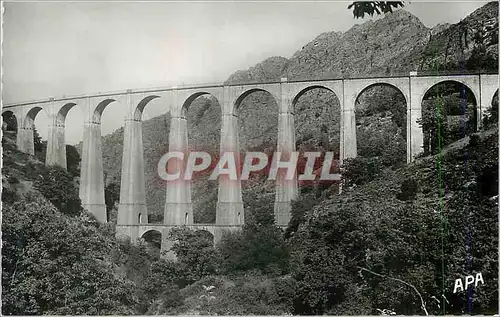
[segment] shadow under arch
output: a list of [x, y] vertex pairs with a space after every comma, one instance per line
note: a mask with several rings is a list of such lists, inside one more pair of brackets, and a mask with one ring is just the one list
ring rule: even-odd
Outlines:
[[160, 98], [160, 96], [156, 95], [148, 95], [141, 99], [140, 101], [135, 108], [135, 109], [133, 113], [134, 117], [134, 120], [138, 121], [142, 121], [142, 115], [145, 108], [149, 103], [150, 102], [155, 99]]
[[13, 111], [4, 109], [2, 112], [2, 130], [5, 131], [12, 132], [16, 132], [18, 128], [18, 119], [14, 113]]
[[99, 102], [99, 103], [96, 107], [93, 113], [92, 119], [94, 123], [99, 123], [100, 125], [103, 112], [106, 107], [113, 102], [117, 102], [116, 101], [115, 99], [108, 98]]
[[23, 128], [28, 129], [33, 129], [34, 125], [34, 122], [37, 115], [42, 109], [41, 107], [37, 106], [35, 106], [28, 111], [24, 119], [24, 123]]
[[435, 154], [438, 149], [438, 143], [439, 143], [441, 147], [463, 138], [472, 133], [477, 131], [478, 127], [478, 100], [472, 89], [466, 84], [462, 82], [454, 80], [444, 80], [434, 84], [426, 90], [421, 100], [422, 110], [422, 118], [420, 121], [424, 136], [424, 153], [427, 154], [431, 153]]
[[195, 100], [202, 96], [209, 96], [209, 99], [215, 99], [220, 108], [220, 101], [212, 94], [208, 92], [204, 91], [200, 91], [191, 94], [184, 100], [181, 109], [181, 115], [185, 118], [187, 118], [187, 113]]
[[69, 103], [64, 104], [58, 112], [56, 118], [56, 124], [59, 126], [64, 126], [65, 124], [66, 118], [70, 110], [75, 106], [76, 106], [76, 103], [71, 102]]
[[155, 229], [150, 229], [141, 234], [141, 238], [140, 236], [141, 241], [144, 241], [146, 248], [147, 252], [152, 255], [156, 258], [160, 257], [161, 244], [162, 238], [162, 233], [159, 231]]
[[496, 110], [496, 114], [498, 114], [498, 104], [499, 100], [498, 99], [499, 89], [497, 89], [492, 98], [491, 101], [492, 110]]

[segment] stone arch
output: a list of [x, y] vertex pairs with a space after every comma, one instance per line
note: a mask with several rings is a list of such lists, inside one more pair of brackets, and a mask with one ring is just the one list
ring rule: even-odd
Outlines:
[[182, 217], [185, 224], [201, 222], [205, 223], [214, 222], [216, 217], [217, 199], [212, 199], [217, 197], [218, 187], [218, 180], [210, 180], [209, 177], [215, 163], [216, 159], [220, 154], [222, 119], [222, 106], [220, 96], [216, 90], [207, 89], [198, 91], [187, 91], [178, 97], [182, 96], [180, 112], [182, 118], [186, 119], [188, 148], [194, 151], [201, 151], [209, 154], [212, 158], [211, 166], [203, 172], [194, 172], [191, 184], [191, 195], [192, 213], [185, 213]]
[[218, 104], [220, 106], [220, 101], [216, 96], [209, 92], [205, 91], [200, 91], [191, 94], [183, 101], [181, 109], [181, 116], [185, 118], [187, 118], [187, 112], [192, 103], [199, 97], [207, 95], [211, 96], [211, 97], [216, 99]]
[[367, 90], [371, 88], [376, 86], [380, 86], [391, 87], [398, 91], [405, 99], [406, 105], [408, 109], [409, 105], [409, 102], [408, 97], [401, 88], [396, 85], [392, 83], [382, 81], [380, 82], [376, 82], [366, 85], [364, 88], [360, 89], [355, 98], [355, 105], [361, 95]]
[[311, 85], [301, 90], [296, 94], [292, 100], [291, 105], [292, 106], [291, 110], [294, 111], [296, 110], [294, 108], [300, 97], [309, 91], [315, 89], [324, 89], [330, 91], [340, 102], [340, 99], [336, 92], [330, 88], [323, 85]]
[[138, 121], [142, 121], [142, 115], [145, 108], [149, 102], [155, 99], [160, 98], [160, 96], [156, 95], [148, 95], [140, 100], [138, 104], [136, 105], [134, 110], [133, 112], [134, 120]]
[[[247, 152], [257, 151], [265, 153], [268, 157], [268, 165], [260, 171], [250, 176], [248, 180], [241, 180], [239, 184], [241, 191], [241, 198], [237, 197], [241, 202], [241, 208], [235, 214], [225, 214], [231, 220], [226, 223], [233, 224], [243, 224], [247, 211], [243, 207], [251, 201], [254, 194], [272, 198], [276, 196], [277, 189], [276, 180], [269, 179], [268, 175], [265, 171], [269, 169], [272, 161], [272, 157], [278, 148], [279, 129], [280, 101], [275, 94], [274, 87], [270, 85], [266, 87], [237, 87], [234, 102], [232, 105], [233, 109], [231, 119], [236, 124], [232, 127], [238, 131], [234, 134], [237, 135], [239, 161], [236, 162], [236, 169], [240, 170], [241, 163]], [[248, 189], [253, 182], [260, 185], [253, 187], [259, 191], [255, 192]], [[269, 201], [271, 207], [274, 201]]]
[[92, 117], [92, 122], [95, 123], [100, 124], [101, 122], [101, 120], [102, 114], [105, 108], [111, 103], [117, 101], [114, 99], [108, 98], [103, 100], [95, 107]]
[[67, 103], [62, 106], [57, 113], [56, 118], [56, 125], [59, 126], [63, 126], [65, 125], [65, 121], [68, 113], [75, 105], [76, 107], [76, 103], [70, 102], [71, 103]]
[[18, 127], [19, 124], [18, 119], [14, 111], [7, 109], [2, 109], [2, 130], [7, 131], [17, 131]]
[[42, 109], [42, 108], [38, 106], [34, 106], [36, 107], [31, 108], [26, 114], [23, 121], [23, 128], [28, 129], [33, 129], [34, 125], [34, 121], [37, 115]]
[[[333, 192], [338, 192], [338, 188], [339, 183], [335, 181], [320, 181], [318, 176], [325, 159], [326, 152], [332, 152], [334, 161], [329, 172], [335, 173], [339, 172], [339, 166], [338, 162], [341, 154], [341, 132], [342, 112], [341, 97], [333, 88], [325, 85], [315, 83], [311, 85], [303, 88], [295, 94], [291, 100], [290, 110], [294, 116], [294, 126], [295, 150], [300, 153], [297, 169], [298, 179], [298, 186], [306, 190], [318, 190], [327, 189]], [[302, 178], [307, 164], [311, 162], [304, 154], [307, 152], [316, 152], [318, 151], [322, 154], [314, 160], [313, 174], [317, 176], [315, 180]]]
[[473, 88], [469, 85], [466, 81], [458, 79], [444, 79], [436, 82], [426, 89], [424, 91], [421, 97], [420, 104], [424, 101], [428, 93], [436, 86], [448, 83], [453, 83], [461, 85], [467, 89], [472, 95], [474, 99], [476, 107], [477, 109], [477, 104], [479, 100], [476, 95]]
[[232, 113], [236, 115], [236, 113], [240, 107], [242, 101], [248, 96], [253, 93], [258, 92], [265, 92], [271, 96], [272, 96], [276, 104], [279, 106], [278, 101], [279, 103], [279, 99], [272, 91], [262, 88], [249, 88], [241, 93], [236, 99], [233, 105]]
[[156, 229], [150, 229], [143, 232], [140, 236], [140, 240], [145, 242], [147, 252], [158, 258], [160, 257], [161, 246], [162, 242], [162, 232]]
[[408, 118], [408, 113], [410, 108], [409, 99], [405, 92], [398, 84], [382, 80], [370, 83], [362, 87], [356, 95], [354, 102], [354, 110], [356, 129], [356, 139], [357, 155], [365, 157], [379, 158], [382, 164], [389, 166], [395, 166], [409, 162], [410, 144]]
[[[425, 89], [419, 101], [422, 108], [422, 117], [423, 143], [424, 153], [437, 153], [439, 144], [442, 147], [452, 142], [456, 141], [477, 130], [479, 126], [478, 120], [479, 112], [479, 101], [473, 87], [463, 79], [446, 78], [435, 82], [429, 87]], [[441, 121], [440, 130], [444, 135], [438, 134], [438, 130], [434, 127], [436, 120], [433, 116], [437, 116], [437, 109], [442, 103], [443, 109], [438, 112], [446, 115], [445, 120]], [[459, 95], [459, 103], [449, 102], [441, 98], [446, 96], [451, 97], [458, 92]], [[432, 97], [437, 98], [443, 102], [434, 103], [434, 107], [431, 104]], [[443, 87], [443, 91], [437, 88], [442, 85], [450, 85], [451, 83], [454, 87]], [[469, 120], [465, 121], [466, 116]]]

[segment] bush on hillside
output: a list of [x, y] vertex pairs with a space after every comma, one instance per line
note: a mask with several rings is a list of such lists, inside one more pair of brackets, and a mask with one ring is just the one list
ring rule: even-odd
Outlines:
[[[393, 278], [399, 279], [414, 286], [421, 295], [430, 314], [443, 313], [443, 303], [434, 299], [447, 300], [445, 314], [460, 314], [467, 310], [467, 292], [453, 293], [454, 280], [475, 272], [482, 272], [483, 277], [488, 276], [495, 282], [476, 286], [471, 293], [472, 314], [492, 314], [496, 312], [498, 303], [498, 291], [495, 286], [498, 274], [497, 250], [498, 212], [496, 201], [491, 198], [498, 194], [498, 175], [484, 180], [485, 172], [498, 170], [497, 143], [497, 133], [474, 141], [469, 147], [466, 168], [462, 149], [451, 151], [443, 155], [439, 169], [434, 162], [424, 161], [397, 171], [384, 170], [379, 178], [356, 188], [317, 206], [312, 213], [306, 213], [303, 223], [291, 239], [292, 256], [291, 263], [291, 275], [297, 282], [297, 292], [294, 302], [294, 314], [353, 313], [367, 315], [377, 314], [378, 310], [389, 309], [399, 314], [422, 314], [421, 301], [416, 291], [411, 287]], [[495, 192], [483, 188], [497, 188]], [[469, 257], [469, 265], [462, 260]], [[442, 290], [442, 283], [450, 286]]]
[[274, 197], [268, 196], [264, 199], [257, 199], [250, 195], [245, 202], [246, 210], [245, 217], [245, 224], [241, 231], [224, 234], [217, 247], [221, 257], [221, 271], [226, 274], [237, 273], [253, 270], [271, 274], [282, 274], [288, 272], [289, 258], [289, 250], [285, 243], [282, 230], [275, 226], [273, 208]]
[[371, 158], [357, 157], [353, 159], [345, 159], [343, 165], [342, 181], [344, 186], [349, 187], [356, 185], [358, 186], [372, 181], [380, 174], [382, 167], [379, 159], [375, 157]]
[[73, 176], [60, 166], [54, 165], [43, 169], [35, 180], [33, 186], [61, 212], [72, 216], [76, 216], [80, 214], [82, 210], [81, 202], [80, 200], [78, 191], [73, 181]]
[[84, 219], [69, 217], [61, 213], [38, 193], [29, 193], [24, 199], [4, 208], [2, 220], [2, 313], [8, 315], [40, 315], [44, 314], [55, 315], [119, 315], [136, 313], [137, 300], [133, 283], [116, 274], [112, 256], [115, 245], [104, 235], [99, 226], [88, 224]]

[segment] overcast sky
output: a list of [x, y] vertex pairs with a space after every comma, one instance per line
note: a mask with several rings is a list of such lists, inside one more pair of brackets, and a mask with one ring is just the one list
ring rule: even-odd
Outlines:
[[[368, 19], [354, 19], [351, 11], [346, 10], [349, 2], [234, 2], [46, 2], [4, 3], [3, 58], [3, 103], [11, 103], [60, 96], [182, 84], [221, 82], [236, 70], [246, 69], [271, 56], [291, 57], [295, 52], [322, 32], [333, 31], [345, 31], [355, 24], [362, 23]], [[487, 2], [482, 1], [460, 2], [406, 2], [406, 9], [416, 16], [429, 28], [439, 23], [456, 23]], [[75, 106], [68, 115], [66, 126], [66, 142], [72, 144], [81, 140], [83, 123], [80, 110]], [[119, 104], [113, 103], [104, 110], [102, 128], [103, 135], [109, 133], [123, 125], [123, 112]], [[158, 99], [146, 107], [144, 119], [164, 113], [165, 105]], [[46, 140], [46, 115], [41, 111], [34, 122], [42, 137]]]

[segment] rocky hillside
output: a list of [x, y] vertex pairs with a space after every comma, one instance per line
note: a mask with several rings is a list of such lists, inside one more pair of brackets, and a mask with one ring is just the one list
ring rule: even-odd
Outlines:
[[[498, 67], [498, 2], [491, 2], [480, 8], [458, 23], [453, 25], [443, 24], [430, 29], [424, 26], [417, 17], [404, 10], [398, 10], [378, 20], [356, 25], [346, 32], [330, 32], [322, 34], [296, 52], [291, 58], [271, 57], [249, 69], [237, 71], [227, 79], [227, 83], [239, 83], [278, 80], [283, 76], [291, 79], [314, 78], [350, 77], [360, 75], [392, 75], [411, 71], [450, 70], [482, 70], [497, 71]], [[360, 114], [357, 118], [359, 133], [358, 148], [365, 148], [367, 156], [371, 149], [359, 143], [380, 144], [378, 152], [391, 151], [395, 153], [397, 162], [405, 162], [405, 105], [401, 95], [389, 88], [383, 91], [376, 87], [361, 96], [356, 106]], [[314, 88], [302, 96], [295, 105], [297, 148], [318, 147], [339, 153], [340, 109], [337, 97], [329, 91]], [[272, 151], [276, 143], [278, 115], [276, 102], [267, 93], [257, 92], [245, 98], [238, 110], [240, 143], [242, 151], [253, 149]], [[169, 115], [163, 115], [144, 122], [143, 129], [148, 210], [154, 215], [151, 220], [156, 221], [162, 218], [165, 195], [165, 185], [157, 180], [156, 167], [159, 158], [168, 148]], [[200, 97], [188, 108], [189, 144], [194, 148], [217, 152], [219, 148], [220, 108], [216, 100]], [[196, 222], [214, 222], [217, 187], [214, 182], [202, 180], [193, 183], [193, 197]], [[123, 137], [123, 128], [103, 138], [104, 168], [108, 183], [113, 181], [119, 184]], [[251, 192], [272, 194], [274, 190], [273, 183], [260, 181], [247, 184], [243, 188], [244, 196]], [[394, 138], [383, 140], [373, 140], [373, 134], [381, 130]], [[365, 116], [374, 116], [372, 121], [364, 119]], [[377, 109], [378, 113], [365, 109]], [[387, 96], [380, 101], [381, 94]]]

